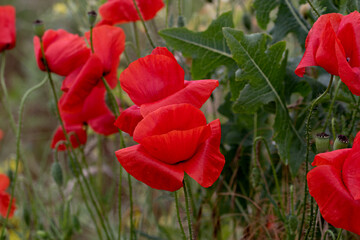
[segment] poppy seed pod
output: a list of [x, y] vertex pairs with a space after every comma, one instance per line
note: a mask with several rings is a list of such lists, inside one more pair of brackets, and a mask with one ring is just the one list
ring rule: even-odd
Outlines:
[[86, 14], [88, 14], [88, 21], [91, 27], [93, 27], [97, 17], [97, 15], [96, 11], [92, 10], [93, 11], [90, 11]]
[[39, 20], [35, 20], [37, 21], [34, 21], [33, 26], [34, 30], [34, 34], [40, 38], [40, 40], [43, 36], [45, 32], [45, 27], [43, 21]]
[[349, 141], [347, 137], [343, 135], [338, 135], [334, 143], [333, 148], [335, 150], [342, 149], [347, 147], [349, 143]]
[[316, 133], [315, 142], [316, 148], [318, 153], [320, 153], [328, 151], [329, 146], [330, 142], [329, 135], [325, 133], [318, 133], [317, 135]]

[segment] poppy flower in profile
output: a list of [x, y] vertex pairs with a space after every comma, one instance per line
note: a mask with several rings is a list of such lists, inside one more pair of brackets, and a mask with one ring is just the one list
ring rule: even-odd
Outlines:
[[7, 5], [9, 6], [0, 6], [0, 52], [14, 48], [16, 43], [16, 38], [15, 19], [15, 8], [12, 6]]
[[[99, 25], [111, 25], [137, 21], [141, 19], [138, 14], [134, 5], [133, 0], [109, 0], [99, 8], [99, 12], [102, 17], [102, 21], [99, 22]], [[137, 4], [142, 15], [145, 21], [149, 20], [155, 17], [158, 11], [164, 7], [164, 4], [162, 0], [136, 0]]]
[[[10, 204], [10, 200], [11, 196], [6, 192], [5, 192], [7, 188], [8, 188], [10, 184], [10, 180], [9, 179], [6, 175], [2, 174], [0, 174], [0, 212], [1, 216], [5, 218], [7, 214], [8, 209]], [[9, 217], [12, 217], [16, 209], [15, 200], [16, 202], [15, 198], [13, 198], [10, 210]]]
[[175, 191], [183, 186], [184, 171], [203, 187], [210, 187], [218, 178], [223, 168], [225, 161], [224, 156], [219, 152], [221, 134], [220, 121], [217, 119], [208, 124], [204, 115], [198, 108], [188, 104], [172, 104], [174, 105], [165, 106], [148, 114], [138, 124], [134, 132], [134, 140], [140, 144], [133, 146], [118, 150], [115, 154], [119, 162], [129, 174], [151, 187], [157, 189], [171, 191]]
[[352, 148], [341, 149], [316, 155], [312, 165], [317, 166], [308, 173], [307, 178], [310, 195], [313, 196], [319, 206], [320, 211], [324, 219], [336, 228], [341, 228], [355, 233], [360, 235], [360, 163], [359, 159], [360, 155], [360, 131], [356, 137]]
[[306, 49], [304, 55], [295, 71], [298, 76], [302, 77], [305, 72], [305, 68], [309, 66], [318, 66], [322, 67], [331, 74], [339, 76], [353, 94], [360, 95], [360, 39], [357, 33], [360, 31], [360, 25], [358, 24], [360, 20], [360, 13], [356, 11], [346, 16], [336, 13], [325, 14], [319, 17], [309, 32], [305, 44]]
[[144, 116], [161, 107], [173, 104], [187, 103], [199, 108], [207, 101], [213, 91], [220, 83], [216, 80], [204, 80], [188, 81], [184, 80], [184, 71], [178, 63], [170, 51], [163, 47], [158, 47], [153, 50], [151, 54], [133, 62], [120, 74], [120, 83], [122, 88], [129, 96], [135, 105], [123, 111], [114, 124], [122, 130], [132, 135], [137, 124]]

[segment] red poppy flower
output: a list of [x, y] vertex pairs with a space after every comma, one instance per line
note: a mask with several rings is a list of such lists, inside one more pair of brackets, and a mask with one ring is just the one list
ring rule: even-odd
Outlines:
[[[87, 135], [85, 130], [83, 126], [81, 125], [75, 125], [73, 126], [65, 127], [67, 133], [70, 139], [73, 148], [77, 148], [77, 147], [86, 143], [87, 139]], [[60, 143], [57, 147], [58, 142], [67, 140], [66, 139], [66, 138], [63, 131], [61, 126], [59, 126], [56, 130], [51, 144], [51, 148], [55, 149], [56, 147], [58, 151], [65, 151], [66, 147], [64, 143]]]
[[143, 118], [140, 116], [145, 116], [151, 112], [163, 106], [182, 103], [188, 103], [200, 108], [210, 96], [212, 92], [219, 84], [217, 80], [206, 80], [184, 81], [184, 71], [178, 63], [172, 53], [163, 47], [157, 47], [152, 52], [152, 54], [139, 59], [131, 63], [120, 75], [120, 81], [122, 89], [127, 92], [132, 101], [138, 106], [124, 110], [115, 123], [120, 129], [132, 135], [136, 124]]
[[141, 144], [118, 150], [115, 154], [121, 164], [129, 174], [153, 188], [170, 191], [175, 191], [182, 187], [183, 183], [184, 171], [203, 187], [210, 187], [218, 178], [223, 168], [225, 161], [224, 157], [219, 150], [221, 134], [220, 123], [218, 119], [206, 125], [206, 119], [203, 113], [197, 108], [189, 104], [175, 104], [162, 107], [157, 110], [150, 113], [144, 117], [137, 126], [134, 132], [134, 140]]
[[314, 24], [307, 37], [305, 45], [306, 49], [303, 57], [295, 72], [298, 76], [302, 77], [305, 72], [305, 68], [309, 66], [318, 66], [322, 67], [328, 72], [333, 75], [338, 75], [354, 95], [360, 95], [360, 36], [357, 35], [360, 30], [359, 20], [360, 22], [360, 13], [356, 11], [346, 16], [336, 13], [331, 13], [320, 16]]
[[[6, 175], [2, 174], [0, 174], [0, 212], [1, 216], [6, 217], [9, 205], [11, 196], [6, 192], [5, 191], [9, 186], [10, 185], [10, 181], [8, 177]], [[15, 198], [13, 198], [10, 210], [9, 217], [12, 217], [16, 209], [15, 200], [16, 202]]]
[[[50, 71], [62, 76], [67, 76], [76, 69], [80, 67], [85, 64], [88, 59], [90, 55], [90, 50], [87, 46], [83, 38], [77, 35], [69, 33], [61, 29], [56, 31], [54, 30], [47, 30], [42, 38], [43, 40], [45, 56], [49, 67]], [[39, 37], [35, 36], [34, 39], [34, 48], [35, 54], [39, 68], [44, 71], [46, 70], [42, 59], [42, 55], [40, 47], [40, 42]]]
[[310, 195], [313, 196], [319, 206], [323, 218], [332, 225], [337, 228], [342, 228], [360, 235], [360, 162], [358, 161], [360, 156], [360, 131], [356, 137], [352, 148], [337, 150], [316, 155], [312, 165], [317, 166], [308, 173], [307, 177]]
[[[119, 23], [120, 25], [121, 23], [134, 22], [140, 20], [139, 16], [134, 5], [133, 0], [109, 0], [99, 8], [99, 12], [102, 17], [102, 21], [98, 24], [101, 25], [106, 24], [111, 25]], [[155, 17], [157, 12], [165, 6], [162, 0], [136, 0], [138, 6], [140, 10], [145, 21], [149, 20]]]
[[15, 19], [15, 8], [12, 6], [0, 6], [0, 52], [14, 48], [16, 43]]

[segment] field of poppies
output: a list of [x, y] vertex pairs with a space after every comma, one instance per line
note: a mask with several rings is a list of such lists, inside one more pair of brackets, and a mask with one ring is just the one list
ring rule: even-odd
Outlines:
[[360, 239], [360, 57], [360, 0], [68, 0], [1, 0], [0, 8], [0, 239], [16, 240], [21, 239], [51, 240], [90, 239], [108, 240], [247, 239]]

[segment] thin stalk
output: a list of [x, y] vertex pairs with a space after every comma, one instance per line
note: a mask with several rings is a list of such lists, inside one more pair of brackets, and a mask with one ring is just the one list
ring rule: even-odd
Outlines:
[[166, 0], [166, 9], [165, 24], [166, 28], [170, 27], [168, 25], [169, 8], [169, 0]]
[[312, 113], [314, 108], [318, 103], [329, 91], [331, 87], [333, 81], [334, 75], [331, 75], [331, 76], [328, 87], [327, 88], [321, 95], [314, 100], [310, 106], [309, 113], [306, 124], [306, 131], [307, 147], [306, 151], [305, 168], [305, 177], [304, 175], [305, 180], [303, 206], [304, 206], [301, 223], [300, 226], [299, 237], [298, 239], [300, 240], [305, 218], [306, 208], [306, 204], [308, 195], [307, 184], [307, 178], [306, 178], [308, 171], [308, 167], [310, 150], [311, 146], [310, 145], [310, 124]]
[[182, 16], [182, 11], [181, 4], [181, 0], [178, 0], [178, 15], [181, 16]]
[[[42, 55], [44, 62], [51, 88], [56, 105], [56, 114], [60, 123], [62, 130], [66, 140], [66, 144], [69, 151], [69, 155], [70, 159], [72, 162], [76, 161], [76, 155], [73, 148], [68, 134], [67, 133], [63, 120], [62, 120], [58, 104], [58, 99], [51, 73], [46, 60], [44, 49], [42, 38], [40, 38], [40, 44]], [[110, 237], [107, 229], [104, 222], [104, 218], [100, 212], [95, 200], [87, 184], [86, 178], [84, 176], [81, 170], [80, 172], [79, 170], [81, 178], [84, 180], [85, 186], [89, 192], [90, 200], [95, 208], [96, 211], [100, 220], [100, 222], [108, 239], [112, 239]], [[82, 191], [84, 201], [87, 201], [86, 195], [84, 195], [84, 191]], [[82, 189], [82, 184], [79, 180], [79, 185], [80, 185]], [[78, 174], [77, 172], [76, 177], [79, 178]], [[72, 156], [74, 153], [74, 157]]]
[[311, 239], [314, 239], [315, 234], [316, 236], [316, 232], [317, 222], [316, 217], [318, 214], [318, 210], [319, 208], [317, 204], [316, 206], [315, 213], [314, 222], [315, 220], [313, 230], [312, 232]]
[[132, 183], [130, 174], [128, 174], [128, 182], [129, 192], [130, 208], [130, 239], [133, 240], [135, 238], [136, 240], [136, 234], [135, 236], [134, 231], [133, 214], [133, 205], [132, 188]]
[[145, 30], [145, 33], [152, 47], [154, 48], [156, 47], [154, 43], [149, 34], [148, 29], [146, 25], [143, 17], [136, 2], [136, 0], [133, 0], [134, 5], [141, 21], [143, 26]]
[[343, 229], [340, 229], [339, 234], [338, 232], [337, 240], [340, 240], [341, 238], [342, 233]]
[[339, 91], [339, 89], [341, 85], [342, 82], [339, 78], [338, 83], [335, 90], [334, 96], [331, 102], [328, 112], [324, 125], [323, 130], [324, 133], [327, 127], [327, 125], [329, 121], [331, 114], [336, 98]]
[[91, 52], [94, 53], [93, 40], [93, 26], [90, 26], [90, 42]]
[[332, 231], [328, 229], [323, 236], [322, 240], [325, 240], [328, 233], [329, 235], [330, 233], [332, 240], [335, 240], [335, 236], [333, 232]]
[[177, 214], [177, 217], [179, 224], [182, 235], [184, 240], [186, 240], [186, 236], [182, 223], [180, 215], [179, 207], [179, 203], [177, 193], [177, 191], [174, 192], [175, 202]]
[[1, 233], [1, 239], [3, 238], [5, 231], [5, 227], [7, 224], [11, 209], [15, 193], [15, 188], [17, 180], [18, 172], [19, 161], [20, 161], [21, 135], [22, 119], [25, 101], [31, 93], [43, 86], [47, 81], [47, 77], [45, 77], [41, 82], [28, 90], [24, 95], [21, 100], [19, 110], [19, 118], [18, 127], [16, 133], [16, 156], [15, 171], [13, 181], [11, 185], [10, 194], [10, 200], [5, 219], [4, 221], [5, 223]]
[[310, 218], [309, 227], [306, 232], [305, 236], [305, 240], [307, 240], [312, 229], [313, 225], [313, 219], [314, 221], [313, 214], [314, 200], [315, 199], [311, 197], [310, 206]]
[[360, 96], [357, 101], [356, 107], [354, 111], [353, 111], [350, 128], [347, 135], [348, 137], [349, 138], [353, 130], [355, 123], [356, 116], [359, 110], [360, 98]]
[[132, 24], [132, 28], [135, 42], [136, 44], [136, 49], [135, 47], [136, 51], [137, 57], [140, 58], [140, 46], [138, 34], [138, 30], [137, 27], [136, 22], [133, 22]]
[[191, 215], [191, 208], [190, 208], [188, 192], [187, 187], [187, 183], [186, 178], [184, 178], [183, 183], [183, 188], [185, 196], [186, 210], [188, 223], [188, 227], [190, 240], [193, 240], [192, 226]]
[[313, 4], [311, 0], [307, 0], [307, 2], [308, 2], [310, 6], [313, 10], [317, 16], [318, 19], [321, 15], [317, 10]]

